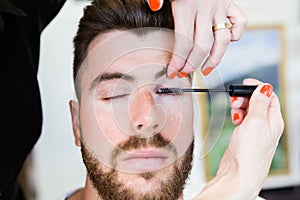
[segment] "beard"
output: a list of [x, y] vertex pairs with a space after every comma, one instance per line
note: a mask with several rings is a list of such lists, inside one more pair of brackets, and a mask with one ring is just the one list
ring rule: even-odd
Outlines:
[[[166, 200], [174, 200], [179, 199], [182, 194], [186, 180], [192, 167], [194, 140], [182, 156], [170, 164], [170, 170], [167, 171], [168, 174], [166, 180], [160, 180], [158, 184], [158, 188], [145, 193], [136, 191], [134, 187], [129, 187], [125, 185], [126, 180], [122, 182], [122, 176], [129, 174], [127, 173], [118, 171], [114, 168], [110, 168], [109, 170], [104, 170], [104, 165], [88, 150], [83, 141], [81, 150], [83, 159], [87, 170], [88, 177], [101, 198], [104, 200]], [[171, 151], [176, 150], [170, 146], [170, 142], [163, 138], [159, 133], [150, 138], [141, 138], [134, 136], [130, 137], [128, 141], [123, 144], [119, 145], [119, 149], [125, 150], [136, 149], [143, 147], [159, 147], [157, 148], [165, 147]], [[154, 177], [161, 170], [150, 172], [145, 172], [137, 174], [137, 178], [142, 178], [146, 181], [148, 181]], [[118, 155], [118, 148], [111, 154], [115, 157]], [[140, 185], [141, 189], [144, 185]]]

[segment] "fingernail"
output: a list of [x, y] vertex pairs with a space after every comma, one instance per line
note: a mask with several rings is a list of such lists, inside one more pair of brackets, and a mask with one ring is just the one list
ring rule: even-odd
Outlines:
[[185, 72], [180, 72], [182, 73], [179, 73], [178, 77], [181, 78], [188, 76], [189, 75]]
[[261, 88], [260, 93], [261, 93], [267, 96], [268, 97], [270, 97], [273, 91], [273, 89], [272, 85], [268, 84], [265, 85]]
[[238, 100], [238, 97], [234, 96], [231, 98], [231, 103], [232, 103], [237, 100]]
[[233, 116], [233, 121], [239, 120], [240, 118], [239, 114], [237, 113], [236, 112]]
[[162, 7], [163, 1], [161, 0], [148, 0], [148, 4], [151, 10], [153, 11], [157, 11]]
[[213, 69], [213, 67], [208, 67], [206, 68], [202, 71], [202, 72], [204, 76], [206, 76], [210, 74], [210, 73]]
[[169, 75], [169, 78], [172, 79], [179, 73], [176, 71], [172, 73]]

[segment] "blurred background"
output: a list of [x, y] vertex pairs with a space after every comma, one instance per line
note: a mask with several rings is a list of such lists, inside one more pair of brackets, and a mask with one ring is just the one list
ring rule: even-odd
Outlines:
[[[300, 199], [300, 192], [298, 188], [300, 184], [300, 114], [300, 75], [300, 0], [236, 0], [236, 2], [247, 15], [249, 29], [245, 34], [245, 41], [230, 44], [230, 49], [224, 58], [220, 66], [220, 73], [224, 75], [224, 80], [230, 82], [240, 80], [231, 78], [242, 77], [249, 74], [266, 77], [258, 72], [246, 70], [254, 66], [273, 66], [273, 75], [268, 78], [275, 83], [281, 96], [285, 117], [286, 129], [284, 138], [279, 155], [276, 167], [282, 169], [271, 174], [263, 188], [267, 189], [261, 195], [270, 199], [294, 199]], [[79, 149], [75, 145], [71, 125], [68, 101], [75, 98], [72, 79], [73, 45], [72, 41], [76, 31], [78, 22], [82, 14], [82, 9], [88, 2], [84, 0], [68, 0], [58, 15], [44, 31], [42, 35], [41, 45], [39, 74], [38, 75], [41, 92], [44, 118], [42, 135], [27, 161], [21, 177], [24, 181], [30, 199], [46, 200], [55, 199], [69, 191], [84, 186], [85, 178], [85, 172]], [[203, 160], [199, 161], [197, 170], [193, 172], [195, 175], [188, 191], [199, 191], [199, 184], [206, 181], [214, 174], [213, 167], [218, 164], [218, 157], [227, 143], [218, 145], [223, 146]], [[236, 53], [244, 51], [242, 55]], [[234, 73], [241, 70], [241, 74]], [[261, 48], [264, 44], [267, 48]], [[270, 70], [264, 73], [270, 74]], [[277, 197], [268, 196], [273, 194]], [[257, 40], [264, 38], [261, 42]], [[223, 141], [227, 141], [225, 136]]]

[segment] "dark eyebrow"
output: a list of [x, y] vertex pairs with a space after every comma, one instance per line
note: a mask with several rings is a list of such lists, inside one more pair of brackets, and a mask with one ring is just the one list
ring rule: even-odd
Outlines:
[[106, 73], [98, 75], [92, 82], [90, 85], [89, 91], [90, 90], [91, 90], [95, 88], [100, 82], [102, 82], [115, 79], [121, 79], [129, 81], [133, 81], [134, 79], [133, 77], [119, 72], [116, 72], [112, 73]]
[[[134, 77], [119, 72], [116, 72], [112, 73], [106, 73], [98, 75], [92, 82], [90, 85], [90, 86], [89, 90], [93, 90], [99, 83], [104, 81], [116, 79], [121, 79], [129, 81], [134, 81]], [[166, 75], [167, 69], [167, 67], [164, 67], [163, 69], [155, 74], [155, 79], [156, 79], [162, 76]]]
[[155, 79], [156, 79], [164, 75], [166, 75], [167, 71], [167, 67], [164, 67], [162, 70], [155, 74]]
[[[155, 79], [156, 79], [160, 77], [165, 75], [166, 77], [167, 75], [167, 67], [164, 67], [162, 70], [155, 74]], [[189, 81], [192, 82], [192, 75], [190, 74], [186, 77], [189, 78]]]

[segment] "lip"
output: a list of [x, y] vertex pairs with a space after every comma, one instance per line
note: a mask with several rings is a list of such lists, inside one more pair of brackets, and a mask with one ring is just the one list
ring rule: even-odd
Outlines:
[[170, 162], [171, 158], [170, 152], [167, 151], [162, 149], [140, 149], [136, 151], [130, 151], [125, 153], [121, 156], [120, 157], [119, 162], [118, 164], [121, 169], [127, 171], [140, 173], [141, 172], [148, 172], [157, 170], [162, 168], [166, 166]]

